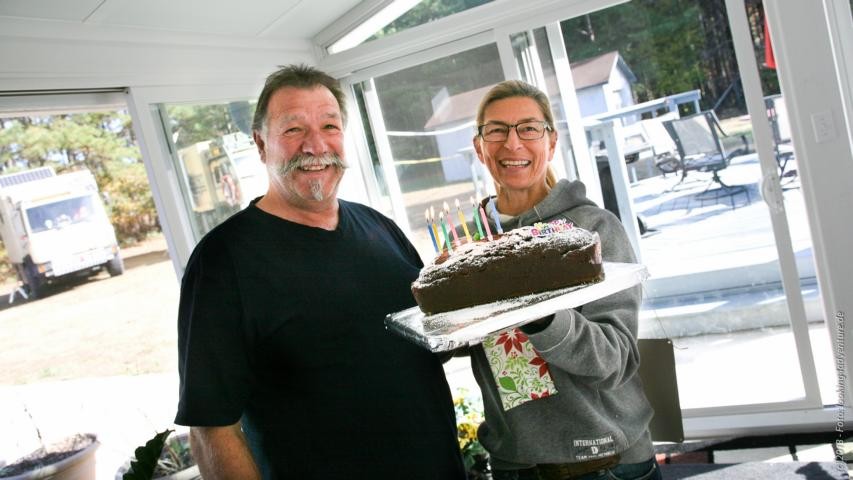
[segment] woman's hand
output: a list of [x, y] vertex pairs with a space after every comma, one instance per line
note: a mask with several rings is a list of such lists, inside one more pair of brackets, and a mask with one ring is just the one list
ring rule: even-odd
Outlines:
[[524, 325], [520, 327], [522, 332], [528, 335], [534, 334], [540, 332], [545, 329], [550, 325], [554, 318], [554, 314], [552, 314], [534, 321]]

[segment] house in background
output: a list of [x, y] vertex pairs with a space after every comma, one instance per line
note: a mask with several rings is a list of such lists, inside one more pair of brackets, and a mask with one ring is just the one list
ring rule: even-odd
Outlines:
[[[475, 132], [475, 115], [480, 101], [492, 86], [488, 86], [450, 96], [447, 88], [443, 88], [432, 99], [433, 114], [424, 125], [425, 130], [435, 132], [444, 177], [447, 182], [454, 182], [482, 178], [482, 166], [476, 158], [471, 143], [471, 139]], [[570, 64], [582, 117], [613, 111], [635, 104], [631, 85], [636, 82], [636, 77], [618, 52], [613, 51]]]
[[442, 171], [447, 182], [465, 181], [473, 179], [482, 178], [483, 167], [477, 158], [472, 145], [472, 139], [476, 133], [475, 116], [480, 101], [493, 85], [483, 87], [451, 96], [446, 87], [441, 89], [432, 99], [433, 114], [424, 125], [424, 130], [436, 132], [436, 140], [441, 160]]
[[591, 58], [571, 63], [572, 75], [578, 100], [581, 116], [585, 117], [621, 109], [635, 104], [631, 85], [637, 81], [636, 77], [619, 53], [615, 50]]

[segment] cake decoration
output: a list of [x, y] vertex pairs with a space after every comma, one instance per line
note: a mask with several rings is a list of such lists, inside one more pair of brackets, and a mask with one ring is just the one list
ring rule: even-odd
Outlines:
[[462, 225], [465, 236], [467, 242], [470, 243], [472, 240], [471, 236], [467, 227], [467, 223], [463, 212], [460, 207], [460, 201], [457, 199], [455, 199], [455, 204], [457, 211], [458, 216], [460, 220], [461, 225]]
[[486, 237], [490, 241], [494, 240], [493, 239], [492, 233], [488, 222], [486, 214], [482, 206], [478, 207], [480, 217], [482, 221], [483, 226], [486, 232]]
[[443, 206], [443, 210], [449, 226], [449, 230], [450, 230], [453, 236], [453, 245], [458, 247], [460, 243], [459, 240], [454, 223], [453, 223], [448, 204], [445, 200]]
[[568, 230], [573, 228], [573, 224], [564, 219], [559, 219], [548, 223], [542, 222], [538, 222], [534, 223], [531, 233], [535, 236], [545, 236]]
[[453, 250], [448, 232], [447, 225], [444, 216], [444, 212], [440, 211], [439, 214], [439, 218], [446, 245], [449, 252], [452, 252]]
[[[443, 202], [443, 207], [436, 217], [435, 208], [431, 206], [425, 210], [426, 227], [437, 255], [441, 256], [444, 252], [450, 252], [464, 244], [487, 239], [491, 241], [501, 237], [504, 232], [501, 225], [499, 213], [496, 208], [494, 198], [490, 199], [485, 206], [479, 205], [472, 196], [468, 198], [472, 205], [474, 221], [478, 231], [472, 235], [468, 228], [466, 218], [458, 199], [454, 200], [460, 224], [464, 232], [464, 239], [457, 233], [448, 202]], [[572, 228], [572, 223], [561, 218], [548, 223], [538, 222], [533, 225], [533, 236], [546, 236]], [[490, 216], [496, 224], [496, 232], [493, 236], [488, 220]]]
[[436, 253], [440, 253], [440, 248], [439, 248], [436, 236], [435, 227], [431, 220], [430, 215], [429, 209], [425, 209], [425, 216], [427, 227], [427, 229]]
[[478, 213], [478, 206], [473, 197], [474, 196], [470, 197], [469, 196], [469, 200], [473, 206], [474, 210], [473, 216], [476, 224], [480, 240], [485, 239], [483, 232]]
[[496, 203], [494, 198], [490, 198], [490, 199], [487, 203], [490, 213], [496, 225], [496, 231], [498, 235], [504, 234], [501, 223], [499, 214], [496, 208]]

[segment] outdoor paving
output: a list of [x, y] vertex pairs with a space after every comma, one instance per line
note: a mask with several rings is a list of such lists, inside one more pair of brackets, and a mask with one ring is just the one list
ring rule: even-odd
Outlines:
[[[645, 219], [649, 227], [659, 231], [641, 239], [642, 260], [649, 268], [652, 278], [679, 276], [689, 272], [703, 272], [731, 267], [739, 267], [774, 261], [778, 259], [769, 210], [759, 191], [761, 174], [756, 154], [735, 157], [729, 167], [721, 171], [720, 175], [726, 184], [746, 187], [746, 192], [728, 196], [702, 195], [705, 189], [715, 190], [719, 186], [710, 182], [711, 174], [691, 171], [681, 185], [677, 175], [659, 176], [639, 181], [630, 188], [636, 213]], [[784, 192], [786, 215], [795, 252], [810, 252], [811, 243], [802, 193], [798, 188], [786, 188]], [[792, 182], [789, 187], [797, 186]]]
[[[769, 210], [759, 191], [761, 173], [756, 154], [735, 157], [720, 174], [725, 184], [746, 186], [746, 191], [730, 196], [708, 196], [704, 190], [717, 188], [709, 173], [691, 172], [681, 184], [677, 175], [657, 176], [636, 182], [630, 188], [636, 211], [655, 232], [641, 238], [642, 261], [649, 269], [651, 279], [645, 283], [646, 299], [641, 314], [640, 337], [673, 337], [682, 408], [691, 408], [791, 400], [804, 396], [800, 376], [790, 374], [799, 370], [786, 298], [780, 282], [779, 258]], [[822, 397], [826, 403], [833, 403], [836, 383], [828, 332], [822, 320], [819, 291], [814, 276], [811, 241], [803, 196], [796, 177], [784, 179], [783, 197], [792, 245], [802, 280], [801, 284]], [[796, 169], [793, 161], [786, 170]]]

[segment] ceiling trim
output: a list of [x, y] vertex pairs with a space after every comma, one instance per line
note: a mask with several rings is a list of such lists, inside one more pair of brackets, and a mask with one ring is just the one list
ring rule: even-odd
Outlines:
[[223, 48], [250, 48], [302, 53], [312, 50], [312, 42], [304, 39], [260, 38], [247, 36], [202, 34], [124, 26], [120, 27], [100, 24], [85, 24], [65, 21], [11, 17], [0, 17], [0, 37], [45, 39], [69, 41], [118, 42], [157, 45], [210, 47]]
[[115, 88], [95, 88], [73, 89], [59, 89], [37, 90], [26, 90], [0, 91], [0, 97], [22, 96], [20, 97], [33, 96], [57, 95], [92, 94], [115, 93], [127, 93], [127, 87], [117, 87]]
[[321, 58], [319, 66], [332, 75], [340, 78], [370, 67], [453, 42], [462, 38], [472, 37], [486, 32], [503, 31], [509, 26], [518, 31], [541, 26], [606, 8], [630, 0], [528, 0], [522, 3], [515, 0], [496, 0], [386, 37], [368, 42], [348, 50]]
[[312, 40], [313, 44], [319, 46], [324, 51], [330, 45], [335, 42], [394, 2], [394, 0], [363, 0], [316, 35]]

